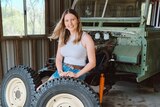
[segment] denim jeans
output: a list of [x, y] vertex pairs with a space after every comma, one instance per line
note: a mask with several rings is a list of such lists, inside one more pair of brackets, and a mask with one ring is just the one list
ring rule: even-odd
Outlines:
[[[66, 72], [70, 71], [71, 72], [75, 73], [75, 74], [79, 72], [81, 70], [77, 69], [73, 69], [68, 66], [64, 64], [62, 66], [63, 71]], [[60, 76], [58, 72], [58, 70], [56, 70], [52, 75], [51, 77], [54, 78], [59, 78]], [[79, 79], [84, 80], [86, 76], [85, 74], [81, 76], [80, 75]]]

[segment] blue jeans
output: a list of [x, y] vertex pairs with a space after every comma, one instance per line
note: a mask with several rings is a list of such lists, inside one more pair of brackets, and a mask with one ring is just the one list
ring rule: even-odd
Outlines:
[[[66, 72], [70, 71], [71, 72], [75, 73], [75, 74], [79, 72], [81, 70], [77, 69], [73, 69], [68, 66], [64, 64], [62, 66], [63, 71]], [[60, 76], [58, 72], [58, 70], [56, 70], [52, 75], [51, 77], [54, 78], [59, 78]], [[81, 76], [80, 75], [79, 79], [84, 80], [86, 76], [85, 74]]]

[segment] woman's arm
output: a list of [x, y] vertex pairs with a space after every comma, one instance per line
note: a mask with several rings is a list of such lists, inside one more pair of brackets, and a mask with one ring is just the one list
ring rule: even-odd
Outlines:
[[61, 48], [59, 44], [58, 47], [56, 57], [56, 65], [59, 75], [62, 71], [63, 73], [62, 64], [63, 57], [60, 52], [60, 48]]
[[83, 69], [75, 75], [76, 77], [77, 78], [84, 74], [88, 72], [96, 66], [96, 62], [95, 49], [94, 41], [93, 40], [89, 34], [86, 34], [82, 39], [82, 43], [87, 50], [88, 61], [89, 61]]
[[63, 57], [60, 52], [60, 48], [61, 48], [58, 44], [58, 48], [56, 56], [56, 65], [59, 75], [63, 77], [63, 76], [67, 76], [67, 72], [63, 72], [63, 66], [62, 68], [63, 64], [62, 66]]

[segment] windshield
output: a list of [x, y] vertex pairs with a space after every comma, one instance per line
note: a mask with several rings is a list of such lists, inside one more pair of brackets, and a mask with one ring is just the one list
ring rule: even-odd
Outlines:
[[143, 2], [144, 4], [144, 0], [78, 0], [74, 8], [75, 8], [75, 10], [79, 13], [81, 17], [140, 17], [141, 13], [141, 7]]

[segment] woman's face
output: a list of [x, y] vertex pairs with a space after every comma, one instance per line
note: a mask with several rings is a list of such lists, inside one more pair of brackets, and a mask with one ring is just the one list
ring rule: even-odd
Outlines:
[[77, 30], [78, 24], [78, 20], [76, 16], [70, 13], [66, 14], [64, 18], [64, 22], [66, 29], [68, 29], [72, 34], [72, 32], [76, 32]]

